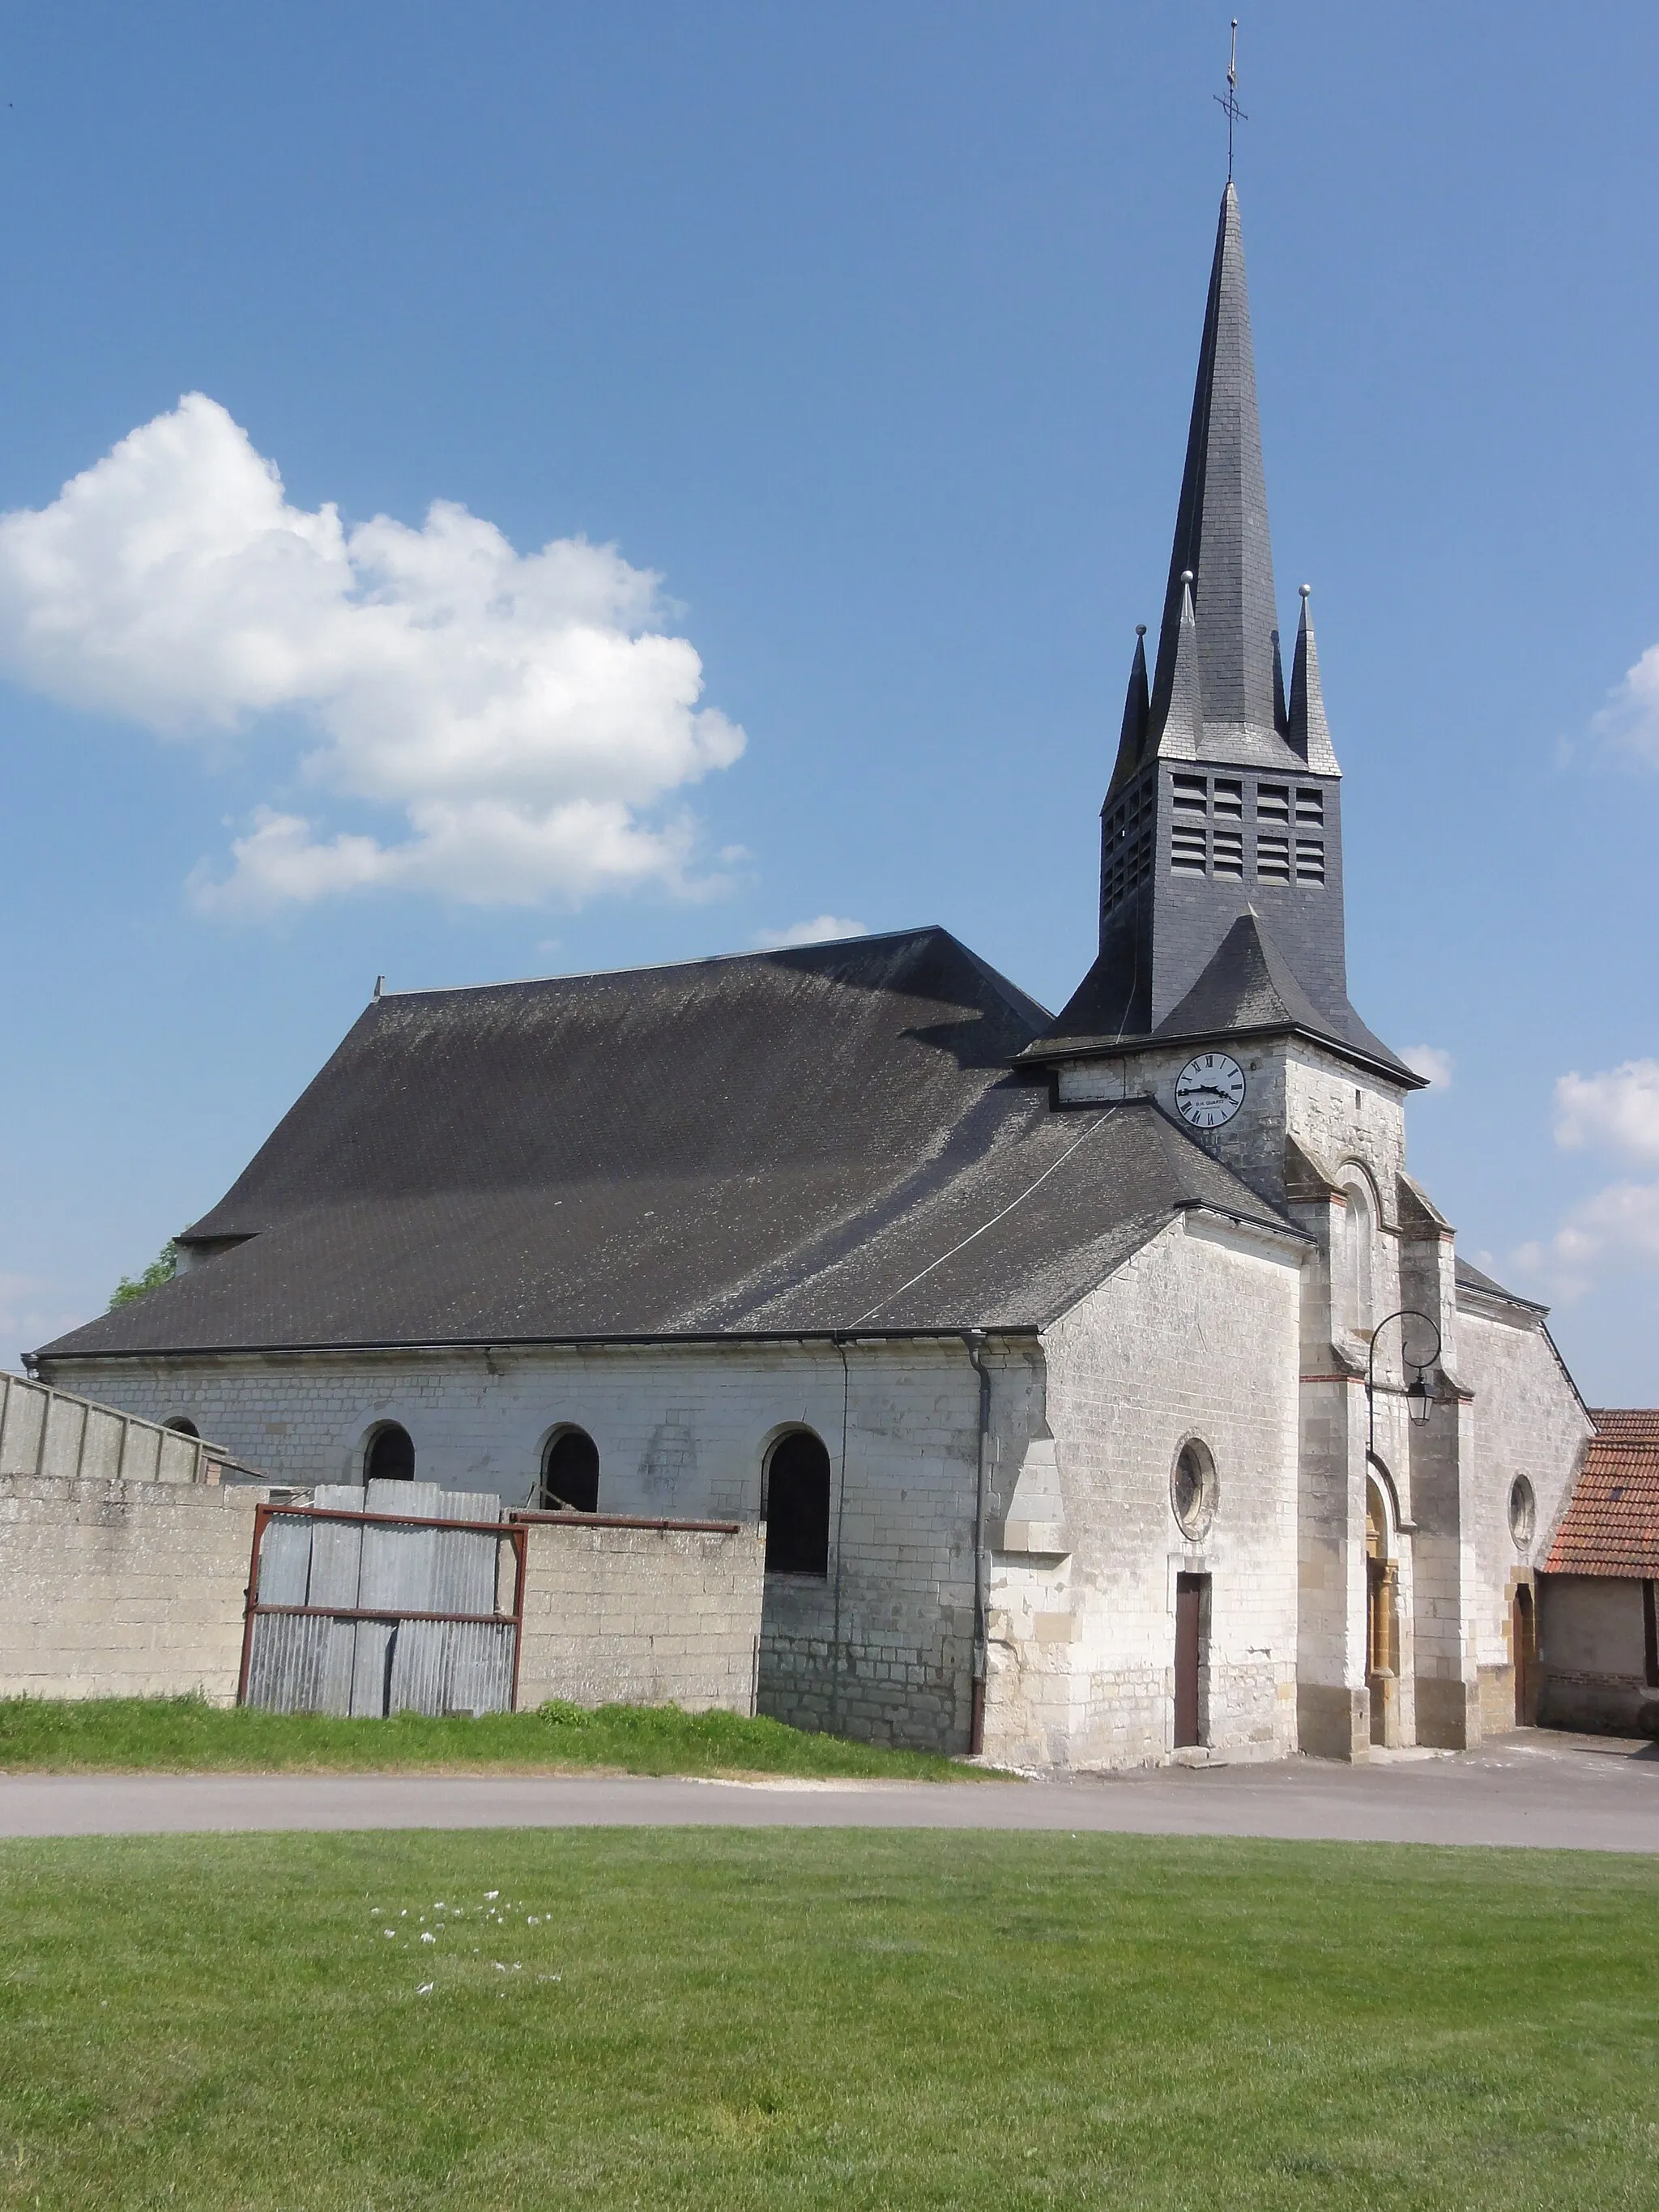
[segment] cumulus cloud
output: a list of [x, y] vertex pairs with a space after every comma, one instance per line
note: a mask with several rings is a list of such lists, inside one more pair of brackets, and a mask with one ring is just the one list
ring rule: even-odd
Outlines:
[[[1557, 1296], [1569, 1299], [1583, 1294], [1601, 1274], [1659, 1265], [1659, 1183], [1626, 1180], [1609, 1184], [1571, 1208], [1552, 1239], [1527, 1244], [1515, 1256], [1517, 1267], [1549, 1283]], [[1590, 1151], [1638, 1166], [1659, 1164], [1659, 1061], [1638, 1059], [1586, 1077], [1574, 1071], [1559, 1079], [1554, 1091], [1554, 1135], [1563, 1150]]]
[[1601, 1274], [1629, 1268], [1650, 1268], [1659, 1263], [1659, 1184], [1625, 1182], [1607, 1187], [1572, 1209], [1549, 1243], [1524, 1245], [1516, 1256], [1522, 1270], [1548, 1280], [1558, 1297], [1569, 1300], [1583, 1294]]
[[1611, 694], [1606, 706], [1595, 718], [1594, 726], [1598, 735], [1616, 750], [1625, 753], [1649, 766], [1659, 766], [1659, 644], [1648, 648]]
[[[702, 665], [690, 641], [667, 634], [658, 577], [606, 547], [568, 538], [520, 556], [496, 527], [452, 502], [434, 502], [418, 530], [382, 515], [348, 529], [332, 503], [308, 512], [289, 503], [277, 471], [222, 406], [198, 392], [127, 437], [46, 508], [0, 516], [0, 665], [48, 697], [142, 724], [167, 738], [221, 738], [276, 714], [299, 718], [298, 782], [315, 798], [261, 809], [232, 845], [230, 872], [204, 863], [191, 881], [200, 903], [222, 909], [274, 908], [380, 885], [409, 886], [479, 903], [532, 903], [653, 880], [689, 890], [696, 830], [687, 817], [641, 817], [743, 751], [744, 732], [701, 699]], [[395, 811], [408, 830], [392, 838], [322, 818], [343, 800]]]
[[1400, 1056], [1414, 1073], [1425, 1078], [1431, 1091], [1444, 1091], [1452, 1087], [1454, 1060], [1449, 1052], [1425, 1043], [1402, 1048]]
[[757, 949], [779, 949], [869, 934], [866, 925], [860, 921], [825, 913], [776, 930], [763, 930], [751, 940]]
[[1555, 1136], [1563, 1149], [1591, 1149], [1638, 1164], [1659, 1163], [1659, 1062], [1650, 1059], [1626, 1061], [1613, 1070], [1584, 1077], [1574, 1071], [1559, 1079], [1555, 1091]]

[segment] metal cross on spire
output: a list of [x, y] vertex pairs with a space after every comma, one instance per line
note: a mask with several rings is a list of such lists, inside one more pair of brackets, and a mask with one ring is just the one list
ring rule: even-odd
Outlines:
[[1228, 121], [1228, 181], [1231, 181], [1233, 173], [1234, 128], [1236, 121], [1249, 119], [1236, 98], [1237, 76], [1237, 42], [1238, 19], [1232, 19], [1231, 58], [1227, 76], [1228, 91], [1226, 95], [1212, 95], [1223, 108]]

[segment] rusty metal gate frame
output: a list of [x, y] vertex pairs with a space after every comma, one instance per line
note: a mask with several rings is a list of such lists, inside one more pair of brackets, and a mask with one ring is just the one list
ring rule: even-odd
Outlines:
[[[245, 1620], [236, 1703], [239, 1707], [246, 1704], [252, 1657], [254, 1623], [259, 1616], [313, 1617], [342, 1622], [422, 1623], [473, 1626], [512, 1626], [514, 1632], [510, 1711], [517, 1711], [527, 1560], [528, 1528], [515, 1521], [461, 1521], [301, 1504], [257, 1503], [248, 1583], [245, 1591]], [[511, 1613], [474, 1613], [400, 1611], [381, 1607], [267, 1604], [258, 1598], [261, 1552], [265, 1532], [273, 1519], [295, 1517], [313, 1525], [323, 1522], [489, 1535], [512, 1547], [514, 1561], [514, 1604]]]

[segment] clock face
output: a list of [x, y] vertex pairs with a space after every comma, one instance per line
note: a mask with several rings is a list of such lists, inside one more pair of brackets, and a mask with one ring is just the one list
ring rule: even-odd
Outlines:
[[1227, 1124], [1239, 1110], [1246, 1093], [1246, 1078], [1237, 1061], [1226, 1054], [1212, 1052], [1196, 1055], [1187, 1063], [1176, 1078], [1175, 1097], [1179, 1113], [1190, 1126], [1201, 1130], [1212, 1130]]

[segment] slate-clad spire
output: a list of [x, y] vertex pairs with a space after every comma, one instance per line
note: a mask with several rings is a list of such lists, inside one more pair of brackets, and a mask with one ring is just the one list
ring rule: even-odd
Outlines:
[[[1306, 592], [1291, 667], [1278, 632], [1237, 198], [1230, 181], [1222, 199], [1163, 626], [1149, 698], [1144, 653], [1137, 651], [1114, 775], [1102, 816], [1098, 957], [1051, 1029], [1021, 1055], [1027, 1063], [1053, 1065], [1168, 1034], [1170, 1020], [1212, 1025], [1218, 1036], [1289, 1024], [1405, 1085], [1412, 1079], [1359, 1020], [1346, 996], [1340, 777], [1328, 731]], [[1240, 967], [1240, 946], [1259, 941], [1278, 981], [1259, 992]]]
[[1334, 776], [1340, 773], [1329, 736], [1321, 689], [1316, 647], [1309, 610], [1310, 586], [1300, 586], [1302, 605], [1291, 679], [1288, 738], [1315, 774]]
[[1183, 570], [1194, 572], [1204, 720], [1212, 732], [1227, 726], [1275, 736], [1273, 634], [1277, 619], [1238, 198], [1230, 179], [1222, 199], [1152, 702], [1152, 727], [1161, 737], [1174, 685], [1182, 613]]
[[1136, 625], [1137, 640], [1127, 694], [1118, 752], [1107, 795], [1107, 803], [1137, 773], [1143, 756], [1149, 719], [1149, 681], [1145, 647], [1146, 624]]
[[1188, 569], [1179, 578], [1180, 598], [1171, 680], [1158, 745], [1160, 757], [1196, 758], [1206, 720], [1202, 662], [1193, 595], [1193, 573]]

